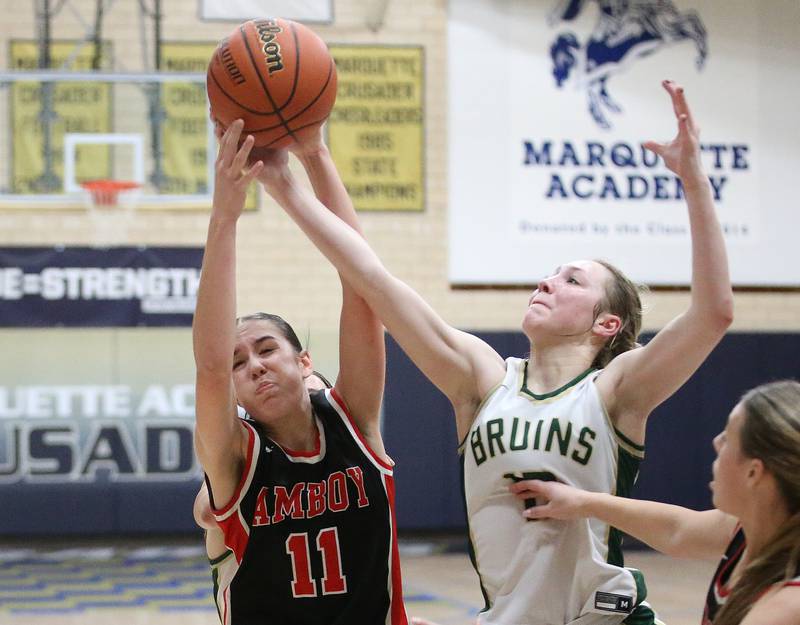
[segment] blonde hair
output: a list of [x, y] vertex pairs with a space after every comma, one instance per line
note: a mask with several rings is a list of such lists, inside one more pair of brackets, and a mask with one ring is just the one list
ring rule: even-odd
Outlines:
[[595, 308], [595, 319], [600, 313], [607, 312], [619, 316], [622, 322], [620, 329], [612, 338], [607, 341], [596, 355], [592, 363], [593, 368], [603, 368], [617, 356], [638, 346], [637, 341], [642, 322], [642, 307], [640, 293], [646, 290], [644, 286], [635, 284], [621, 271], [609, 262], [602, 260], [594, 260], [605, 268], [611, 273], [611, 278], [606, 284], [604, 297]]
[[759, 554], [746, 567], [716, 619], [713, 625], [738, 625], [759, 597], [773, 585], [796, 576], [800, 558], [800, 382], [786, 380], [763, 385], [748, 392], [741, 401], [746, 415], [741, 430], [742, 453], [747, 457], [761, 460], [767, 470], [774, 478], [791, 516]]

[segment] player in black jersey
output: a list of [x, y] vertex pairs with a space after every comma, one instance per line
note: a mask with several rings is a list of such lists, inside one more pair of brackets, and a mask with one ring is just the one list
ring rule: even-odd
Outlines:
[[544, 504], [524, 511], [528, 518], [572, 519], [582, 517], [595, 517], [630, 534], [662, 552], [675, 557], [721, 559], [708, 592], [702, 625], [800, 625], [800, 382], [782, 381], [762, 385], [748, 392], [731, 412], [724, 430], [713, 440], [717, 456], [713, 466], [712, 492], [715, 509], [701, 512], [667, 504], [636, 500], [577, 490], [564, 484], [536, 481], [520, 482], [510, 487], [521, 499], [539, 497]]
[[[218, 569], [220, 563], [225, 560], [230, 551], [225, 545], [225, 538], [221, 529], [218, 525], [211, 507], [207, 485], [203, 481], [196, 496], [193, 508], [193, 516], [197, 525], [204, 530], [204, 540], [207, 554], [213, 569]], [[310, 391], [315, 391], [327, 389], [333, 386], [321, 373], [315, 371], [305, 381], [306, 388]]]
[[[340, 371], [333, 389], [309, 393], [304, 382], [314, 373], [310, 354], [304, 350], [291, 327], [280, 317], [261, 313], [235, 319], [235, 262], [236, 225], [243, 208], [247, 186], [254, 178], [266, 183], [270, 174], [261, 161], [248, 162], [254, 139], [248, 136], [240, 143], [242, 123], [239, 119], [222, 133], [216, 167], [215, 190], [193, 328], [196, 369], [196, 450], [204, 469], [213, 513], [230, 554], [215, 566], [215, 596], [223, 625], [342, 625], [356, 623], [407, 624], [402, 599], [394, 513], [393, 464], [385, 452], [379, 430], [379, 411], [383, 390], [385, 363], [382, 327], [364, 301], [344, 282], [340, 334]], [[295, 152], [303, 164], [320, 200], [358, 230], [355, 214], [325, 145], [318, 139], [297, 147]], [[287, 152], [261, 152], [260, 157], [287, 160]], [[237, 417], [237, 404], [247, 412], [247, 420]]]

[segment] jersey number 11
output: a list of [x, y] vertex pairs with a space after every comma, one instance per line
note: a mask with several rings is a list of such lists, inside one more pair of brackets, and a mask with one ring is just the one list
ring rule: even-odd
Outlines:
[[[322, 595], [342, 594], [347, 592], [347, 578], [343, 575], [337, 527], [331, 527], [320, 530], [316, 538], [316, 547], [322, 558], [324, 575], [322, 581]], [[317, 582], [312, 577], [309, 541], [309, 533], [291, 533], [286, 541], [286, 552], [290, 555], [293, 573], [293, 579], [291, 583], [292, 593], [295, 598], [317, 597]]]

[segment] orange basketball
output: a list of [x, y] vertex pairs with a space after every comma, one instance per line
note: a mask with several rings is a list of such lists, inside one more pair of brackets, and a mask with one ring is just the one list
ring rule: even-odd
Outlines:
[[243, 23], [218, 45], [211, 59], [207, 73], [207, 90], [213, 117], [226, 127], [240, 117], [244, 122], [243, 136], [252, 133], [256, 146], [275, 148], [286, 147], [295, 141], [311, 135], [328, 116], [335, 102], [337, 79], [335, 64], [325, 44], [313, 31], [299, 23], [282, 19], [259, 19]]

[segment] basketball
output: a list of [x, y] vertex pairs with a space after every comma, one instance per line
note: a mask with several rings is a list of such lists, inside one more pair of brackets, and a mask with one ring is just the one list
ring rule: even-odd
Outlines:
[[207, 89], [212, 115], [224, 128], [240, 117], [244, 122], [242, 136], [253, 135], [256, 146], [274, 148], [286, 147], [313, 134], [329, 114], [335, 101], [337, 80], [335, 64], [325, 43], [310, 29], [293, 21], [276, 18], [253, 20], [241, 24], [217, 46], [207, 69]]

